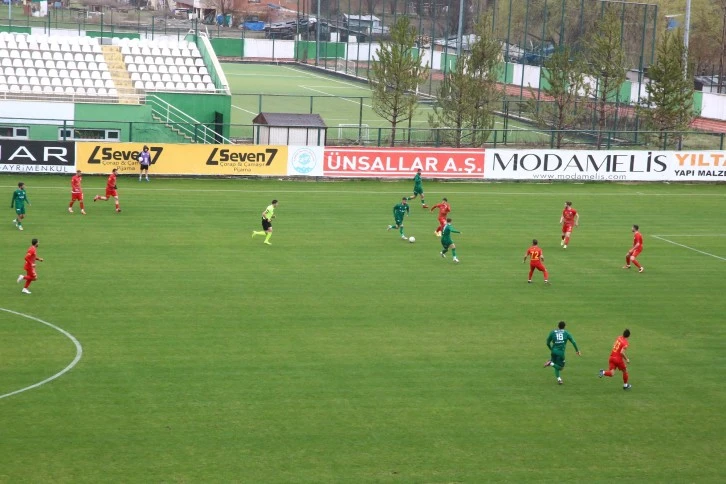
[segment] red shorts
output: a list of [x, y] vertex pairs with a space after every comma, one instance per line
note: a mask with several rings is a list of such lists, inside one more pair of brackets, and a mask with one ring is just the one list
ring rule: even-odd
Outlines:
[[446, 224], [446, 217], [444, 216], [439, 216], [438, 219], [439, 222], [442, 226]]
[[616, 356], [611, 356], [609, 359], [609, 368], [610, 370], [615, 369], [617, 369], [623, 372], [627, 371], [626, 370], [626, 366], [622, 357]]
[[26, 273], [26, 278], [32, 281], [36, 280], [37, 278], [37, 274], [34, 267], [28, 268], [26, 265], [25, 269]]
[[639, 248], [632, 251], [631, 252], [631, 258], [635, 258], [642, 252], [642, 248]]
[[81, 193], [72, 193], [72, 196], [71, 201], [83, 201], [83, 194]]
[[110, 197], [114, 197], [118, 196], [117, 194], [117, 190], [115, 189], [111, 189], [107, 188], [106, 191], [105, 195], [107, 198]]
[[565, 225], [562, 226], [562, 233], [564, 234], [570, 232], [572, 232], [574, 226], [565, 224]]
[[543, 272], [547, 270], [541, 261], [537, 261], [535, 262], [530, 262], [530, 269], [538, 269], [538, 270]]

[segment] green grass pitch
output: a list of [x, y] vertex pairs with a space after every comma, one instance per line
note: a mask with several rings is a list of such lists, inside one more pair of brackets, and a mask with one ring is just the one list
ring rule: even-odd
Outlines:
[[[71, 333], [83, 346], [83, 358], [70, 372], [37, 388], [0, 399], [0, 482], [306, 482], [374, 482], [429, 483], [510, 481], [641, 482], [720, 482], [724, 475], [726, 335], [723, 271], [726, 265], [726, 196], [723, 185], [483, 184], [424, 182], [429, 204], [446, 195], [452, 205], [460, 265], [440, 258], [435, 216], [413, 202], [405, 233], [418, 239], [411, 245], [386, 230], [394, 203], [412, 189], [412, 182], [286, 182], [266, 180], [119, 179], [122, 213], [114, 214], [111, 202], [91, 202], [104, 185], [104, 177], [84, 178], [88, 215], [68, 214], [69, 177], [23, 176], [31, 203], [23, 233], [13, 228], [11, 209], [0, 227], [0, 307], [42, 319]], [[66, 367], [76, 350], [67, 337], [33, 320], [0, 311], [0, 396], [39, 382]], [[556, 385], [552, 369], [543, 369], [546, 336], [560, 318], [566, 320], [584, 355], [578, 358], [569, 347], [563, 387]], [[626, 327], [631, 328], [631, 391], [623, 392], [620, 378], [597, 379], [614, 339]], [[31, 238], [40, 238], [39, 279], [24, 296], [15, 280]], [[544, 286], [539, 272], [528, 286], [522, 256], [534, 236], [541, 241], [552, 285]], [[642, 274], [621, 269], [634, 223], [640, 223], [645, 239]], [[581, 222], [566, 252], [559, 247], [559, 215], [566, 199], [581, 213]], [[274, 197], [280, 200], [270, 247], [249, 235], [259, 227], [260, 212]], [[19, 176], [0, 176], [8, 201]]]
[[[387, 136], [391, 124], [380, 117], [372, 110], [371, 91], [366, 84], [313, 70], [294, 66], [239, 63], [222, 63], [232, 94], [232, 120], [231, 137], [252, 137], [252, 119], [260, 112], [319, 113], [328, 127], [328, 138], [357, 136], [358, 130], [350, 127], [339, 128], [340, 124], [357, 125], [359, 119], [369, 127], [368, 142], [376, 144], [378, 136], [378, 128], [386, 128], [382, 133], [382, 139]], [[510, 119], [506, 126], [506, 135], [509, 143], [549, 143], [550, 133], [533, 130], [532, 126]], [[420, 105], [411, 124], [413, 128], [429, 128], [428, 116], [433, 112], [432, 106]], [[494, 129], [502, 130], [496, 133], [498, 143], [502, 142], [505, 127], [503, 118], [496, 118]], [[414, 132], [414, 138], [428, 137], [428, 132]], [[407, 123], [402, 123], [398, 128], [407, 128]], [[401, 140], [405, 139], [405, 134], [400, 132]], [[488, 142], [494, 142], [493, 133]]]

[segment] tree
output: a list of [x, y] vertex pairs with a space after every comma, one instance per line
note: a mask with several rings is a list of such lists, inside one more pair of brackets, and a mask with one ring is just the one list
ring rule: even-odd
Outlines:
[[608, 113], [608, 101], [616, 98], [620, 87], [626, 79], [626, 62], [624, 50], [622, 46], [621, 23], [619, 16], [612, 7], [607, 7], [601, 20], [595, 24], [585, 40], [585, 49], [588, 63], [587, 74], [597, 80], [596, 105], [598, 116], [597, 149], [601, 148], [603, 133], [606, 128]]
[[492, 19], [491, 15], [484, 15], [474, 24], [474, 41], [470, 47], [470, 51], [463, 52], [457, 59], [455, 70], [446, 75], [437, 92], [437, 98], [433, 114], [429, 115], [429, 124], [436, 128], [446, 127], [454, 129], [442, 131], [444, 142], [459, 147], [465, 144], [478, 147], [485, 142], [489, 133], [483, 130], [491, 129], [494, 123], [496, 104], [501, 100], [502, 94], [497, 84], [501, 49], [499, 41], [494, 37], [491, 27]]
[[378, 58], [372, 61], [368, 79], [372, 90], [372, 103], [374, 112], [378, 115], [391, 123], [391, 146], [395, 146], [396, 127], [400, 123], [411, 119], [415, 113], [417, 102], [416, 92], [418, 85], [428, 77], [428, 65], [422, 65], [421, 56], [413, 51], [417, 33], [407, 16], [400, 16], [392, 28], [390, 40], [381, 41], [376, 53]]
[[226, 15], [235, 11], [235, 0], [212, 0], [210, 3], [212, 7], [216, 9], [218, 14]]
[[530, 88], [531, 99], [527, 101], [526, 108], [530, 113], [538, 126], [550, 129], [555, 131], [555, 147], [560, 149], [565, 135], [565, 130], [576, 128], [584, 119], [587, 114], [580, 104], [581, 100], [589, 95], [590, 87], [585, 78], [586, 64], [581, 54], [575, 52], [568, 46], [563, 46], [555, 51], [543, 64], [542, 78], [544, 82], [540, 89], [545, 98], [542, 102], [539, 101], [537, 93], [534, 89]]
[[[686, 60], [686, 51], [681, 30], [667, 31], [658, 44], [656, 60], [654, 64], [649, 67], [648, 74], [650, 81], [646, 86], [647, 97], [641, 98], [641, 103], [638, 109], [638, 114], [643, 118], [646, 129], [658, 132], [658, 141], [661, 146], [667, 144], [668, 132], [681, 132], [687, 130], [696, 115], [693, 108], [693, 97], [692, 64]], [[680, 146], [683, 138], [680, 134], [670, 138]]]

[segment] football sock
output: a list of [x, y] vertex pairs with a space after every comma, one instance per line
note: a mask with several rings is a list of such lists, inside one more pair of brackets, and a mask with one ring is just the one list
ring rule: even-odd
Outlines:
[[452, 254], [455, 259], [456, 257], [456, 250], [454, 247], [452, 250]]
[[626, 384], [628, 383], [628, 378], [629, 376], [627, 372], [623, 372], [623, 383]]
[[544, 271], [544, 279], [546, 280], [550, 279], [548, 277], [548, 272], [546, 271]]
[[272, 232], [268, 232], [265, 238], [265, 242], [269, 242], [270, 237], [271, 239]]
[[565, 239], [565, 235], [563, 235], [561, 237], [563, 241]]
[[404, 232], [403, 226], [402, 224], [399, 228], [399, 231], [402, 236], [403, 236]]
[[630, 264], [630, 256], [627, 256], [626, 254], [625, 261], [627, 266], [631, 265]]
[[81, 200], [80, 205], [81, 210], [84, 210], [84, 204]]
[[441, 253], [444, 254], [448, 252], [448, 249], [444, 248], [446, 249], [443, 249]]
[[30, 285], [32, 281], [26, 277], [26, 281], [24, 287], [27, 289]]
[[265, 235], [265, 232], [263, 231], [253, 231], [253, 236], [260, 235]]
[[632, 259], [632, 262], [636, 267], [641, 268], [641, 266], [637, 260], [636, 259]]
[[421, 200], [421, 204], [424, 205], [425, 205], [425, 202], [422, 196]]
[[117, 203], [119, 202], [115, 203], [115, 207], [118, 211], [119, 207], [119, 203]]
[[613, 370], [608, 370], [603, 372], [603, 375], [607, 377], [612, 377], [613, 375]]
[[73, 206], [73, 202], [70, 202], [69, 204], [69, 208], [72, 208]]
[[570, 237], [568, 236], [567, 235], [564, 239], [564, 243], [565, 245], [569, 244]]
[[560, 367], [554, 365], [554, 370], [556, 378], [560, 378]]
[[532, 278], [532, 274], [533, 276], [534, 269], [530, 269], [528, 279], [531, 280]]

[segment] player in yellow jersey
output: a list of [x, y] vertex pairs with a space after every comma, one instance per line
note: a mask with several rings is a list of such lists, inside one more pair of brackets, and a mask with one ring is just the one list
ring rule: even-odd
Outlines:
[[262, 214], [262, 225], [263, 231], [252, 231], [252, 239], [257, 235], [266, 235], [264, 242], [264, 244], [271, 245], [269, 241], [271, 237], [272, 233], [272, 219], [275, 219], [274, 211], [279, 201], [275, 199], [271, 203], [265, 210]]

